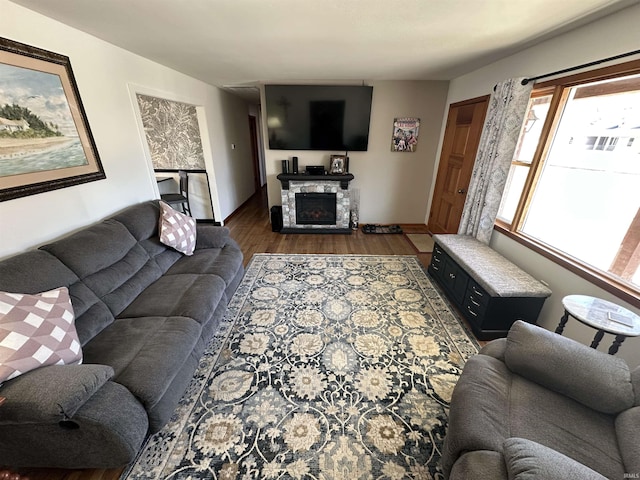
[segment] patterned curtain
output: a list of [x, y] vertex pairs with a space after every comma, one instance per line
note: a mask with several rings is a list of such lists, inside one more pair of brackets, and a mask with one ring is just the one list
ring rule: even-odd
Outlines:
[[498, 83], [491, 98], [479, 146], [458, 232], [459, 234], [470, 235], [487, 244], [489, 243], [513, 157], [526, 111], [531, 91], [533, 86], [531, 81], [526, 85], [521, 84], [522, 78], [514, 78]]

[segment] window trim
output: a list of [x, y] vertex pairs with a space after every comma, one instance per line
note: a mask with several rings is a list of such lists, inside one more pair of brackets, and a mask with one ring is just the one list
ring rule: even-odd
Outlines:
[[539, 142], [533, 157], [511, 225], [497, 218], [494, 226], [495, 230], [536, 252], [555, 263], [635, 307], [640, 308], [640, 288], [636, 288], [563, 252], [532, 237], [521, 231], [527, 211], [530, 207], [534, 192], [542, 172], [541, 164], [552, 144], [550, 137], [557, 127], [561, 117], [557, 111], [565, 104], [570, 88], [589, 82], [614, 79], [618, 77], [640, 73], [640, 60], [627, 62], [538, 83], [534, 87], [532, 97], [553, 94], [551, 104], [541, 133]]

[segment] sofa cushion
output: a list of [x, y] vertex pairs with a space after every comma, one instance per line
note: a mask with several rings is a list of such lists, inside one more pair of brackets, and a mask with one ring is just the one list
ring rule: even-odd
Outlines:
[[210, 274], [218, 276], [223, 279], [227, 286], [232, 284], [238, 271], [242, 268], [243, 255], [235, 242], [231, 241], [222, 248], [215, 248], [197, 249], [192, 256], [182, 258], [178, 261], [166, 272], [168, 275], [189, 273], [187, 274]]
[[606, 478], [572, 459], [567, 457], [556, 451], [532, 441], [520, 438], [510, 438], [505, 441], [503, 451], [509, 480], [549, 480], [578, 478], [586, 480], [606, 480]]
[[203, 224], [197, 226], [197, 238], [196, 247], [197, 249], [206, 248], [221, 248], [225, 246], [230, 239], [230, 232], [228, 228], [219, 226]]
[[64, 419], [73, 417], [77, 410], [100, 388], [111, 378], [114, 372], [111, 367], [104, 365], [54, 365], [41, 368], [7, 382], [2, 386], [2, 393], [7, 399], [3, 405], [0, 420], [0, 424], [22, 422], [35, 423], [56, 423]]
[[448, 480], [494, 480], [507, 478], [507, 471], [502, 453], [484, 450], [475, 450], [477, 451], [468, 452], [461, 456], [453, 467]]
[[150, 317], [116, 319], [114, 323], [105, 329], [85, 347], [85, 362], [110, 365], [115, 371], [113, 381], [121, 384], [140, 400], [148, 412], [161, 399], [177, 373], [190, 355], [200, 336], [201, 328], [197, 322], [189, 318], [181, 317]]
[[192, 255], [196, 245], [196, 221], [190, 216], [177, 211], [164, 202], [160, 202], [159, 234], [161, 243], [173, 248], [179, 252], [183, 253], [188, 256]]
[[635, 399], [629, 367], [623, 359], [596, 350], [567, 338], [522, 321], [516, 321], [508, 333], [505, 354], [505, 362], [510, 370], [545, 387], [570, 397], [600, 412], [615, 414], [632, 407]]
[[636, 472], [640, 474], [640, 406], [636, 406], [618, 415], [615, 424], [618, 443], [625, 467], [627, 472]]
[[179, 275], [166, 275], [160, 278], [146, 289], [122, 312], [121, 317], [170, 316], [190, 317], [201, 324], [207, 323], [211, 318], [218, 304], [222, 301], [226, 302], [226, 296], [223, 301], [225, 289], [225, 283], [220, 277], [209, 275], [183, 274]]
[[158, 221], [160, 214], [159, 202], [156, 199], [143, 203], [131, 206], [114, 215], [111, 219], [117, 221], [127, 228], [130, 233], [138, 242], [149, 238], [158, 237], [158, 229], [159, 225]]
[[42, 247], [53, 254], [72, 270], [109, 308], [116, 317], [138, 294], [162, 275], [163, 271], [131, 234], [124, 225], [112, 219], [87, 228], [59, 241]]
[[67, 287], [60, 288], [37, 294], [24, 294], [0, 292], [0, 383], [35, 369], [48, 365], [60, 365], [82, 363], [82, 351], [74, 323], [74, 313]]
[[29, 293], [37, 293], [53, 289], [62, 286], [68, 287], [76, 319], [75, 326], [82, 346], [102, 329], [114, 320], [114, 316], [106, 306], [84, 283], [79, 280], [78, 276], [53, 255], [43, 250], [34, 250], [0, 261], [0, 290]]

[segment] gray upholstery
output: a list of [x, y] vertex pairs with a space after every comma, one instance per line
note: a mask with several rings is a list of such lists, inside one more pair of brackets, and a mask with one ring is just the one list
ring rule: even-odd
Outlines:
[[33, 251], [23, 253], [0, 262], [0, 290], [19, 293], [36, 293], [62, 286], [69, 288], [76, 318], [75, 323], [83, 349], [83, 365], [43, 367], [6, 382], [0, 387], [0, 396], [8, 397], [0, 410], [0, 465], [17, 467], [107, 468], [121, 466], [133, 460], [146, 436], [161, 429], [170, 418], [178, 401], [188, 387], [201, 355], [218, 328], [228, 302], [244, 274], [242, 253], [226, 228], [209, 225], [197, 225], [197, 248], [192, 257], [186, 257], [158, 241], [159, 208], [157, 201], [150, 201], [129, 208], [107, 219]]
[[[55, 422], [72, 417], [86, 401], [113, 376], [114, 372], [111, 367], [104, 365], [90, 365], [86, 364], [65, 366], [53, 365], [34, 370], [30, 375], [30, 381], [20, 381], [8, 382], [2, 389], [2, 393], [7, 399], [2, 407], [3, 411], [0, 420], [0, 424], [8, 424], [18, 422], [30, 423], [51, 421]], [[42, 390], [46, 390], [46, 396], [42, 395]]]
[[564, 455], [549, 448], [532, 441], [520, 438], [509, 438], [504, 443], [503, 448], [509, 479], [520, 480], [549, 480], [579, 478], [583, 480], [606, 480], [606, 478], [587, 467]]
[[[538, 327], [518, 325], [510, 331], [507, 340], [505, 355], [505, 363], [510, 371], [552, 390], [572, 398], [600, 412], [615, 414], [634, 406], [634, 395], [629, 367], [623, 359], [596, 350]], [[533, 357], [543, 359], [545, 361], [532, 361]]]
[[452, 395], [448, 427], [441, 463], [446, 478], [481, 478], [487, 468], [495, 472], [495, 466], [487, 467], [499, 455], [509, 474], [495, 474], [494, 478], [623, 478], [624, 473], [640, 473], [640, 408], [636, 406], [639, 368], [632, 372], [623, 360], [595, 350], [526, 322], [518, 321], [512, 327], [507, 338], [491, 342], [467, 362]]

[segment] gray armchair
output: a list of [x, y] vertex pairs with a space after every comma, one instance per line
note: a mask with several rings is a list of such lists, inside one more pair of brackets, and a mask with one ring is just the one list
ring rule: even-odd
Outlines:
[[507, 338], [492, 341], [467, 362], [452, 397], [448, 428], [441, 463], [446, 479], [557, 479], [561, 478], [602, 479], [640, 478], [640, 366], [632, 371], [622, 359], [600, 352], [534, 325], [519, 321], [512, 326]]

